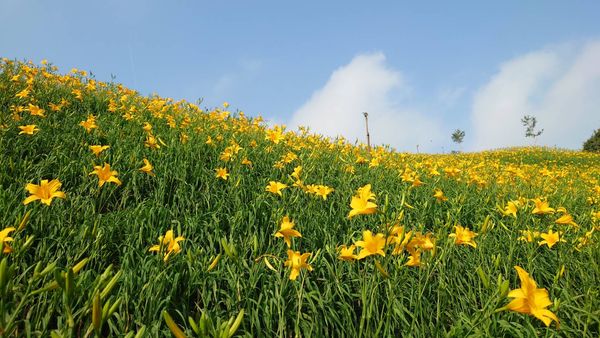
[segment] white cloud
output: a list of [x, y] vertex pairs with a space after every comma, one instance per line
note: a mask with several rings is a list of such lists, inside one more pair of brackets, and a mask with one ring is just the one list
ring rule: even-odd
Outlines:
[[592, 41], [579, 46], [568, 45], [556, 46], [517, 57], [501, 65], [500, 70], [475, 94], [471, 114], [474, 136], [470, 149], [478, 150], [517, 145], [531, 144], [531, 140], [526, 140], [520, 120], [526, 114], [536, 116], [539, 127], [545, 130], [537, 140], [537, 144], [578, 149], [596, 128], [600, 128], [600, 41]]
[[400, 99], [407, 96], [412, 89], [403, 82], [401, 73], [386, 66], [385, 57], [382, 53], [358, 55], [348, 64], [334, 71], [324, 87], [314, 93], [310, 99], [294, 113], [289, 124], [291, 128], [307, 126], [314, 132], [334, 137], [340, 135], [351, 141], [358, 140], [366, 142], [363, 112], [369, 112], [369, 126], [372, 144], [388, 144], [400, 150], [414, 151], [418, 143], [423, 151], [437, 151], [442, 141], [439, 138], [440, 122], [402, 104]]

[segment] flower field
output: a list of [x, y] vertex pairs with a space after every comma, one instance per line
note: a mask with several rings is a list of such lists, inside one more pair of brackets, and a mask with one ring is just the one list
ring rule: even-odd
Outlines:
[[3, 253], [0, 268], [0, 336], [26, 336], [225, 337], [450, 336], [546, 336], [599, 337], [600, 328], [600, 155], [555, 149], [525, 148], [447, 155], [407, 154], [312, 134], [306, 128], [290, 132], [283, 126], [269, 126], [260, 119], [230, 109], [228, 104], [209, 110], [188, 102], [142, 95], [119, 84], [96, 81], [90, 74], [74, 69], [65, 76], [45, 60], [39, 65], [2, 59], [0, 66], [0, 241]]

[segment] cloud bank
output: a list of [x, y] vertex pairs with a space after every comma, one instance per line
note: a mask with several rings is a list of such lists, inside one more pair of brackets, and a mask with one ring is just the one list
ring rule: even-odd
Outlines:
[[466, 87], [450, 88], [442, 92], [438, 99], [442, 104], [439, 114], [435, 115], [413, 108], [406, 102], [413, 89], [404, 80], [401, 72], [388, 67], [383, 53], [362, 54], [355, 57], [347, 64], [334, 71], [323, 87], [315, 92], [293, 115], [289, 123], [290, 127], [307, 126], [314, 132], [333, 137], [340, 135], [351, 141], [366, 141], [362, 112], [368, 112], [372, 144], [388, 144], [401, 151], [415, 151], [418, 144], [421, 151], [438, 152], [445, 146], [449, 149], [456, 148], [450, 141], [450, 125], [444, 125], [444, 112], [460, 101], [471, 107], [469, 111], [451, 118], [454, 124], [463, 120], [466, 133], [464, 150], [473, 151], [515, 146], [531, 145], [534, 141], [525, 137], [525, 130], [520, 119], [525, 115], [534, 115], [538, 121], [538, 128], [545, 130], [535, 141], [536, 145], [557, 146], [563, 148], [580, 149], [583, 143], [600, 125], [600, 39], [582, 43], [557, 45], [518, 56], [499, 65], [498, 71], [474, 91]]
[[536, 142], [543, 145], [580, 149], [584, 141], [591, 136], [593, 130], [600, 127], [600, 41], [592, 41], [578, 46], [571, 45], [562, 45], [522, 55], [502, 64], [499, 70], [489, 81], [477, 91], [473, 99], [471, 117], [474, 137], [469, 149], [479, 150], [518, 145], [527, 145], [532, 143], [524, 137], [525, 128], [521, 124], [520, 119], [525, 115], [532, 115], [537, 118], [539, 127], [545, 130]]
[[386, 66], [386, 58], [382, 53], [360, 54], [353, 58], [350, 63], [334, 71], [325, 85], [313, 94], [311, 98], [294, 113], [289, 124], [290, 127], [307, 126], [314, 132], [333, 137], [341, 135], [351, 141], [357, 140], [366, 143], [365, 129], [363, 112], [369, 112], [369, 126], [372, 144], [387, 144], [399, 150], [415, 151], [418, 144], [423, 151], [437, 150], [442, 141], [439, 139], [441, 124], [437, 119], [411, 108], [402, 101], [412, 90], [404, 81], [401, 73]]

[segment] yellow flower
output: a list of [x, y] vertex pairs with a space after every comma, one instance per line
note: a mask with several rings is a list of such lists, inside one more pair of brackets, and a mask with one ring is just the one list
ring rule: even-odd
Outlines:
[[565, 242], [565, 240], [560, 237], [563, 234], [560, 232], [554, 232], [551, 230], [549, 230], [548, 233], [541, 233], [540, 236], [543, 240], [537, 243], [541, 246], [545, 244], [550, 248], [551, 248], [556, 244], [559, 242]]
[[443, 202], [448, 200], [448, 199], [444, 194], [442, 190], [438, 189], [436, 189], [433, 196], [435, 197], [438, 202]]
[[227, 180], [229, 176], [229, 174], [226, 168], [217, 168], [215, 169], [216, 173], [215, 177], [220, 178], [224, 180]]
[[3, 249], [3, 253], [9, 253], [13, 252], [12, 246], [11, 248], [9, 244], [9, 243], [13, 241], [13, 238], [8, 236], [10, 233], [16, 230], [14, 227], [8, 227], [0, 231], [0, 245], [2, 245]]
[[297, 232], [299, 231], [292, 229], [295, 225], [293, 221], [290, 221], [289, 217], [285, 216], [282, 221], [281, 226], [280, 224], [280, 229], [274, 236], [279, 238], [283, 236], [284, 240], [288, 247], [291, 247], [291, 238], [294, 237], [302, 237], [300, 232]]
[[385, 252], [382, 250], [385, 246], [386, 242], [385, 236], [381, 233], [377, 233], [374, 237], [371, 231], [365, 230], [363, 233], [363, 240], [355, 242], [356, 246], [362, 248], [356, 257], [358, 260], [362, 259], [371, 255], [378, 255], [385, 256]]
[[300, 254], [300, 252], [291, 250], [287, 250], [288, 259], [284, 262], [285, 266], [290, 267], [291, 271], [289, 279], [292, 280], [296, 280], [302, 268], [303, 269], [307, 269], [308, 271], [312, 271], [313, 269], [311, 265], [307, 263], [308, 258], [310, 257], [311, 253]]
[[48, 180], [41, 180], [40, 185], [30, 184], [32, 183], [27, 184], [25, 188], [31, 195], [24, 200], [22, 204], [26, 205], [32, 202], [32, 201], [39, 200], [43, 203], [49, 206], [51, 203], [53, 198], [65, 198], [65, 193], [59, 190], [62, 184], [58, 179], [54, 179], [48, 183]]
[[153, 149], [160, 149], [160, 145], [157, 143], [157, 139], [152, 135], [149, 134], [146, 139], [145, 144], [146, 147]]
[[340, 247], [340, 252], [339, 259], [347, 261], [351, 261], [356, 259], [357, 257], [354, 253], [354, 251], [356, 247], [355, 245], [350, 245], [348, 248], [345, 244]]
[[413, 232], [411, 231], [406, 232], [403, 226], [394, 225], [396, 226], [393, 226], [387, 239], [387, 243], [393, 243], [395, 246], [392, 252], [393, 255], [397, 255], [401, 254], [406, 246], [409, 242], [412, 236]]
[[88, 175], [97, 175], [99, 180], [99, 187], [103, 186], [105, 182], [111, 182], [121, 186], [122, 182], [116, 177], [118, 175], [117, 171], [112, 171], [109, 163], [105, 163], [104, 166], [94, 166], [94, 170]]
[[81, 126], [89, 133], [94, 129], [98, 127], [96, 124], [96, 120], [94, 116], [90, 115], [85, 121], [82, 121], [78, 124]]
[[288, 187], [284, 184], [279, 182], [274, 181], [270, 181], [266, 188], [266, 191], [275, 194], [282, 196], [282, 194], [281, 190], [282, 190]]
[[181, 248], [179, 242], [184, 240], [185, 238], [181, 236], [174, 238], [173, 230], [168, 230], [165, 235], [158, 238], [159, 244], [152, 246], [148, 251], [155, 252], [162, 252], [164, 255], [164, 262], [167, 262], [171, 254], [176, 254], [180, 252]]
[[242, 165], [251, 166], [252, 166], [252, 162], [246, 158], [244, 158], [241, 162]]
[[457, 225], [453, 228], [455, 228], [455, 233], [450, 234], [449, 237], [454, 237], [455, 239], [455, 244], [459, 245], [461, 244], [465, 245], [469, 245], [475, 248], [477, 247], [477, 245], [474, 241], [473, 238], [477, 236], [477, 233], [472, 232], [468, 228], [460, 226], [461, 225]]
[[62, 105], [60, 104], [50, 103], [48, 104], [51, 110], [54, 111], [60, 111], [62, 109]]
[[221, 160], [225, 162], [226, 162], [230, 161], [234, 154], [232, 152], [229, 148], [226, 148], [221, 154], [219, 158]]
[[405, 265], [408, 266], [413, 267], [417, 267], [421, 265], [421, 251], [417, 250], [413, 250], [415, 251], [412, 251], [410, 257], [409, 255], [409, 259]]
[[105, 150], [110, 148], [110, 146], [106, 145], [105, 146], [99, 145], [93, 145], [89, 146], [89, 148], [93, 153], [94, 155], [99, 156], [101, 152], [102, 152]]
[[522, 230], [521, 229], [522, 236], [518, 238], [518, 240], [525, 241], [530, 243], [534, 241], [534, 239], [540, 236], [540, 234], [538, 231]]
[[600, 211], [596, 211], [598, 212], [592, 212], [592, 218], [595, 222], [596, 221], [600, 220]]
[[350, 205], [352, 209], [349, 213], [348, 218], [350, 219], [355, 216], [361, 214], [374, 214], [377, 210], [377, 205], [371, 200], [375, 200], [375, 194], [371, 192], [371, 184], [367, 184], [357, 190], [357, 195], [352, 197]]
[[334, 191], [334, 189], [327, 186], [321, 185], [316, 185], [318, 186], [314, 186], [313, 192], [314, 194], [323, 198], [323, 200], [326, 200], [327, 199], [327, 195]]
[[81, 90], [77, 89], [74, 89], [70, 92], [75, 95], [75, 99], [76, 98], [79, 100], [83, 100], [83, 98]]
[[302, 166], [298, 166], [296, 167], [295, 167], [292, 174], [290, 175], [296, 180], [300, 180], [300, 178], [302, 171]]
[[555, 209], [549, 207], [549, 203], [546, 201], [542, 201], [538, 198], [534, 200], [535, 206], [534, 211], [533, 209], [532, 214], [550, 214], [555, 212]]
[[39, 130], [36, 125], [26, 125], [24, 126], [19, 126], [19, 130], [20, 128], [21, 130], [19, 133], [19, 135], [23, 134], [32, 135], [37, 132], [39, 131]]
[[155, 176], [155, 174], [153, 171], [153, 165], [145, 158], [143, 159], [144, 165], [144, 166], [138, 169], [141, 171], [151, 176]]
[[143, 130], [147, 132], [151, 132], [152, 128], [152, 125], [150, 123], [146, 122], [145, 122], [143, 126]]
[[511, 215], [516, 218], [518, 209], [517, 204], [518, 206], [518, 202], [516, 201], [508, 201], [503, 212], [501, 213], [506, 216]]
[[282, 129], [278, 127], [266, 131], [266, 135], [265, 140], [268, 140], [274, 143], [274, 144], [278, 144], [280, 141], [284, 140], [284, 135], [283, 137]]
[[41, 108], [36, 105], [30, 104], [28, 104], [28, 109], [31, 115], [43, 117], [45, 117], [45, 110]]
[[15, 95], [15, 97], [20, 98], [27, 98], [30, 92], [30, 90], [26, 88], [24, 89]]
[[578, 227], [578, 225], [574, 222], [573, 217], [569, 214], [565, 214], [559, 218], [555, 221], [555, 223], [563, 225], [572, 225], [570, 226]]
[[558, 325], [558, 319], [556, 315], [546, 308], [552, 304], [549, 298], [548, 291], [544, 288], [538, 288], [534, 279], [530, 277], [528, 273], [519, 266], [513, 267], [517, 270], [521, 283], [521, 288], [513, 290], [508, 293], [508, 297], [514, 298], [511, 302], [507, 304], [505, 308], [513, 311], [532, 315], [544, 322], [545, 326], [549, 326], [553, 319]]
[[415, 176], [414, 180], [412, 182], [412, 187], [418, 187], [426, 183], [422, 182], [418, 176]]
[[428, 233], [424, 235], [420, 232], [416, 232], [412, 237], [406, 246], [407, 250], [410, 252], [414, 251], [418, 249], [426, 251], [433, 250], [434, 246], [435, 246], [433, 241], [431, 238], [432, 234]]

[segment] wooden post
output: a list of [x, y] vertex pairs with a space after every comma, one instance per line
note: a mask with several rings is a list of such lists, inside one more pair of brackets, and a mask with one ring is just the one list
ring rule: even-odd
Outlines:
[[363, 114], [365, 118], [366, 132], [367, 140], [367, 144], [369, 152], [370, 152], [371, 147], [370, 142], [370, 136], [368, 126], [368, 114], [367, 112], [363, 112]]

